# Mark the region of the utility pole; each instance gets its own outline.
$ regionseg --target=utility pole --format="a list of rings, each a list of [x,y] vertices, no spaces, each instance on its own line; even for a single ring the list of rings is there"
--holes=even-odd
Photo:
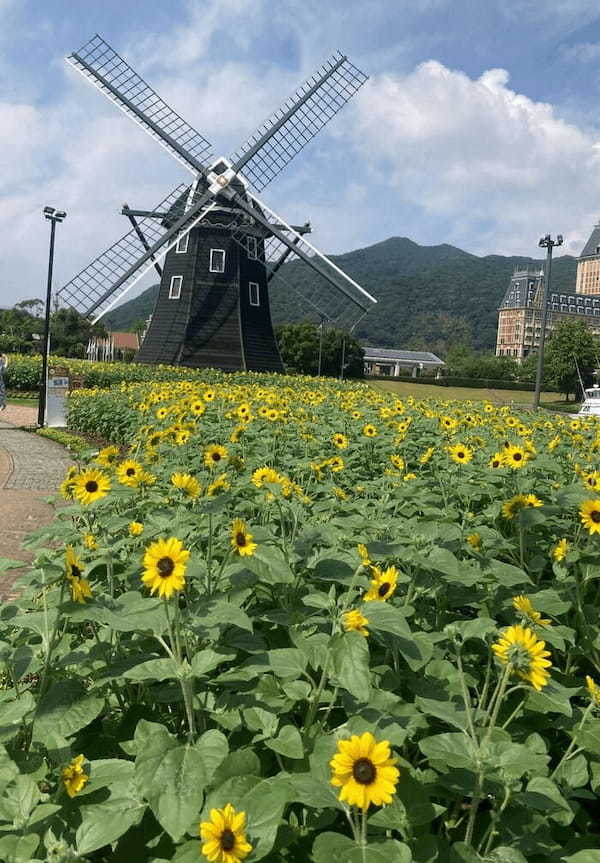
[[[542,294],[541,328],[538,350],[538,358],[536,378],[534,395],[532,407],[535,411],[539,408],[540,396],[543,373],[545,338],[548,310],[548,299],[550,295],[551,283],[552,254],[554,246],[560,246],[563,242],[563,236],[558,234],[556,240],[552,239],[549,233],[539,240],[538,247],[545,247],[547,251]]]
[[[341,360],[340,377],[340,381],[344,380],[345,367],[346,345],[346,334],[344,333],[342,337],[342,345]]]
[[[56,223],[62,222],[66,217],[66,212],[57,210],[52,207],[46,206],[43,210],[44,218],[51,222],[49,255],[45,312],[45,317],[42,362],[42,371],[39,395],[38,418],[38,426],[43,427],[45,423],[47,388],[48,360],[50,341],[50,326],[52,281],[54,254],[55,233]]]
[[[320,378],[322,372],[322,358],[323,338],[324,322],[324,318],[323,316],[320,317],[319,334],[319,343],[318,366],[318,371],[317,373]]]

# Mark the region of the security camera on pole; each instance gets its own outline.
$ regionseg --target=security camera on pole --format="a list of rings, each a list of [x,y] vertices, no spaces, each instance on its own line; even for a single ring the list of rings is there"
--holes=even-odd
[[[54,253],[55,229],[57,222],[62,222],[66,217],[66,211],[57,210],[53,207],[47,206],[43,208],[44,218],[51,222],[51,227],[48,270],[43,348],[42,361],[42,371],[39,395],[38,420],[38,426],[43,427],[45,423],[45,417],[47,398],[47,381],[48,365],[50,318],[51,308],[52,277]]]
[[[548,297],[550,293],[551,283],[552,252],[554,246],[561,246],[563,243],[563,236],[558,234],[556,240],[552,239],[550,233],[539,239],[538,246],[547,248],[547,253],[542,292],[542,300],[541,329],[538,350],[538,360],[534,395],[532,408],[535,410],[539,407],[543,368],[546,327],[547,325],[548,301]]]

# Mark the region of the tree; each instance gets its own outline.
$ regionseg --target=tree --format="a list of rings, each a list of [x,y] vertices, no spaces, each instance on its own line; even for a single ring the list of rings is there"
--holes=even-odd
[[[106,331],[103,324],[92,325],[89,319],[81,315],[72,308],[60,308],[51,315],[51,327],[50,346],[52,353],[67,357],[76,357],[81,358],[85,357],[87,345],[92,335],[106,336]]]
[[[565,400],[568,401],[571,392],[576,396],[579,389],[578,367],[585,387],[590,385],[593,379],[593,372],[597,363],[597,358],[600,353],[600,347],[591,330],[582,320],[563,319],[553,330],[545,351],[544,377],[565,394]]]
[[[319,326],[308,321],[302,323],[279,325],[275,330],[284,364],[288,370],[303,374],[317,375],[318,371],[319,345],[320,336]],[[325,327],[323,334],[322,361],[321,370],[323,375],[338,377],[341,371],[342,353],[344,353],[344,377],[361,378],[364,372],[363,360],[364,352],[359,343],[347,333]]]

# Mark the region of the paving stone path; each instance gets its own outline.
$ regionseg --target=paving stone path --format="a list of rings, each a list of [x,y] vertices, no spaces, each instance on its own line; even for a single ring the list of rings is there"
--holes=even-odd
[[[32,555],[21,548],[22,542],[29,533],[52,520],[54,509],[43,500],[57,490],[72,462],[66,450],[59,444],[18,428],[17,424],[23,425],[34,424],[36,419],[35,408],[10,406],[0,414],[0,557],[29,562]],[[22,568],[0,573],[0,603],[15,596],[13,586],[15,581],[26,569]]]

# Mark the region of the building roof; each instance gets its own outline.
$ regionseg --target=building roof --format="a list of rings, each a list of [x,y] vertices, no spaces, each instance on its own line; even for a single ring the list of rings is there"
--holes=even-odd
[[[437,356],[430,352],[400,350],[381,348],[364,347],[364,360],[391,361],[401,361],[419,363],[419,362],[440,365],[446,364]]]
[[[589,238],[580,255],[580,257],[594,256],[599,254],[598,250],[600,247],[600,223],[595,225]]]
[[[123,350],[128,349],[139,350],[139,339],[137,333],[127,332],[113,332],[109,334],[113,341],[114,348]]]

